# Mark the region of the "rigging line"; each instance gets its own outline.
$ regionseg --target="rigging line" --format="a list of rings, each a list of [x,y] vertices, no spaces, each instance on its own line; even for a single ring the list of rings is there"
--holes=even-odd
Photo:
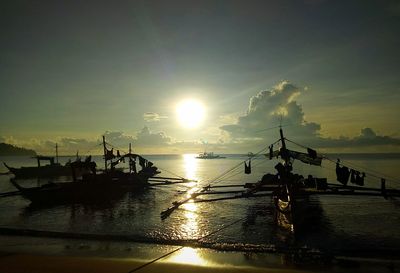
[[[369,172],[365,172],[366,175],[367,173],[366,179],[372,183],[376,183],[377,181],[370,180],[369,177],[374,177],[372,178],[380,179],[385,178],[387,181],[388,182],[392,184],[400,184],[400,181],[393,178],[378,176],[374,174]],[[391,187],[388,185],[386,185],[386,189],[398,189],[394,187],[393,186]],[[332,168],[331,170],[333,171],[336,170]]]
[[[271,144],[272,145],[273,145],[281,141],[281,139],[278,139],[278,140]]]
[[[282,125],[271,127],[264,129],[256,131],[252,132],[254,133],[257,133],[270,130],[283,127],[289,126],[289,124],[285,124],[287,125]]]
[[[120,151],[121,153],[128,154],[128,151],[127,153],[125,149],[127,148],[121,148],[114,145],[106,141],[105,144],[110,146],[115,149]]]
[[[333,172],[335,171],[335,168],[331,168],[326,166],[322,166],[321,164],[321,168],[329,170]],[[368,180],[368,182],[373,183],[375,183],[375,181],[371,180],[367,175],[366,180]],[[392,187],[387,186],[386,185],[386,189],[397,189]],[[379,177],[373,177],[376,178],[381,178]],[[338,184],[336,185],[340,185],[342,184]],[[391,182],[393,182],[392,180]]]
[[[235,166],[226,172],[221,175],[216,179],[215,179],[208,184],[211,185],[211,183],[216,184],[221,182],[225,180],[222,179],[225,179],[228,174],[235,171],[237,169],[245,162],[247,161],[242,161]],[[228,178],[233,176],[231,175],[232,176],[228,176]],[[233,174],[236,175],[236,173]]]
[[[191,193],[190,197],[180,202],[178,206],[174,205],[174,209],[194,198],[195,198],[196,194],[206,191],[211,185],[212,184],[217,184],[223,181],[222,178],[223,177],[240,166],[240,165],[247,160],[243,161],[240,162],[240,163],[213,179],[209,182],[207,186],[204,186],[200,189],[195,192]],[[255,154],[259,154],[263,151],[269,148],[266,146],[258,152]],[[216,180],[221,179],[218,181]]]
[[[98,147],[102,145],[102,143],[98,143],[94,145],[87,150],[86,153],[87,154],[93,150],[93,149],[97,148],[98,150]]]
[[[242,173],[242,170],[240,170],[236,172],[230,175],[231,176],[224,177],[224,180],[222,181],[226,181],[230,178],[234,177],[239,174]]]
[[[344,162],[348,162],[345,164],[356,166],[354,167],[359,168],[365,170],[366,170],[365,174],[366,173],[370,175],[378,178],[382,178],[381,176],[383,176],[389,180],[393,180],[398,183],[400,183],[400,180],[398,178],[391,176],[388,175],[375,170],[373,170],[367,171],[367,170],[366,168],[360,165],[353,163],[350,162],[346,160],[341,160]],[[379,175],[380,175],[379,177],[375,175],[375,174]],[[376,173],[374,174],[372,173]]]
[[[375,170],[368,170],[368,169],[364,167],[350,162],[346,160],[342,160],[343,162],[347,162],[346,165],[353,166],[360,169],[364,170],[366,174],[378,178],[382,178],[382,177],[393,181],[391,182],[400,183],[400,181],[398,178],[379,172]],[[307,149],[308,147],[305,146],[285,138],[288,141],[303,148]],[[323,154],[323,158],[324,158],[331,162],[336,163],[336,161],[328,157],[327,155]]]
[[[208,185],[209,187],[212,184],[217,184],[223,181],[223,177],[225,176],[239,167],[241,167],[239,166],[248,160],[243,160],[245,161],[242,161],[230,169],[229,169],[220,175],[210,181]],[[263,151],[268,149],[269,147],[269,145],[260,150],[255,154],[254,155],[256,156],[262,153]]]
[[[185,179],[184,177],[172,172],[173,171],[169,171],[160,167],[156,167],[159,169],[171,174],[183,179]],[[108,142],[104,142],[108,145],[109,145],[114,148],[119,150],[121,152],[125,154],[127,154],[127,152],[121,149],[120,149],[117,147]]]
[[[185,179],[184,177],[172,172],[173,171],[169,171],[160,167],[156,167],[159,169],[166,172],[176,176],[180,178]]]
[[[286,138],[286,137],[283,139],[287,140],[287,141],[299,146],[305,149],[306,149],[310,148],[305,146],[301,144],[300,144]]]
[[[233,174],[229,176],[224,178],[224,181],[226,181],[226,180],[235,176],[243,172],[242,171],[241,169],[240,171],[236,172]],[[258,162],[252,166],[252,168],[256,167],[262,164],[263,163],[264,163],[268,160],[270,160],[265,158],[262,161]]]
[[[196,240],[197,242],[213,235],[239,222],[246,218],[248,216],[243,216],[245,217],[241,217],[241,218],[234,221],[208,234],[201,237]]]
[[[133,269],[128,272],[129,273],[135,272],[139,270],[156,262],[180,250],[184,248],[186,246],[181,246],[177,248],[157,258],[151,261],[140,266]]]
[[[249,157],[248,159],[263,159],[265,156],[265,154],[259,154],[250,156]]]
[[[220,175],[213,179],[211,181],[209,184],[210,185],[215,182],[216,183],[222,182],[220,181],[222,180],[218,181],[216,180],[221,179],[223,178],[221,177],[223,177],[232,171],[233,171],[237,168],[243,163],[247,161],[247,160],[243,161],[242,161],[230,169],[229,169]],[[257,155],[264,151],[265,150],[267,150],[269,146],[267,146],[265,147],[256,153],[255,155]]]
[[[180,250],[184,248],[186,246],[181,246],[161,256],[156,258],[151,261],[140,266],[128,272],[129,273],[135,272],[158,261]],[[195,240],[197,242],[198,242],[227,228],[241,221],[247,217],[243,217],[241,218],[236,220],[214,231]]]
[[[242,161],[230,169],[224,172],[224,173],[217,177],[212,180],[211,180],[210,184],[222,177],[228,173],[232,171],[238,167],[243,163],[247,161],[247,158],[246,160]],[[265,150],[269,149],[269,146],[271,145],[269,145],[265,147],[260,150],[252,156],[250,156],[252,157],[250,158],[255,157],[259,155]],[[274,144],[276,143],[281,140],[278,140],[273,143]]]
[[[246,161],[242,161],[230,169],[226,171],[220,175],[213,179],[209,182],[209,185],[214,184],[220,183],[220,182],[224,180],[220,180],[225,176],[236,169],[240,166],[241,166],[243,162],[244,162]]]
[[[351,162],[346,160],[342,160],[341,161],[347,163],[345,164],[341,164],[342,166],[346,166],[352,167],[352,166],[358,169],[364,170],[366,174],[367,174],[376,178],[387,178],[385,179],[392,181],[390,182],[400,183],[400,179],[383,173],[379,172],[375,170],[369,170],[366,168],[362,166]],[[331,162],[336,164],[336,161],[326,156],[324,156],[326,160],[331,161]]]

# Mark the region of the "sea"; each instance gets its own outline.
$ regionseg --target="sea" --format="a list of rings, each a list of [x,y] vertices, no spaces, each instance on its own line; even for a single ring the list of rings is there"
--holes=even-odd
[[[311,196],[309,201],[311,210],[304,229],[295,234],[277,225],[273,202],[270,196],[232,199],[204,202],[187,202],[163,220],[160,213],[171,206],[172,202],[185,199],[190,193],[195,192],[207,185],[215,186],[232,185],[231,188],[212,188],[212,191],[230,191],[232,193],[200,195],[197,199],[211,199],[233,196],[243,189],[240,185],[259,181],[265,173],[276,173],[274,168],[278,161],[262,155],[251,158],[251,174],[244,174],[244,162],[250,160],[247,155],[229,154],[219,159],[197,159],[195,153],[181,155],[143,155],[162,171],[158,176],[169,177],[182,177],[196,181],[190,183],[153,186],[147,190],[135,193],[127,193],[117,200],[107,200],[94,204],[73,204],[44,207],[33,206],[20,195],[0,197],[0,236],[4,230],[37,235],[44,236],[56,236],[68,242],[78,238],[94,238],[99,241],[103,240],[113,240],[121,242],[201,247],[224,251],[237,251],[254,253],[265,252],[291,252],[299,249],[332,255],[376,258],[393,257],[400,258],[400,198],[385,198],[381,195],[373,196],[329,195]],[[313,166],[297,161],[293,162],[293,171],[305,176],[310,174],[315,177],[326,178],[329,183],[336,183],[335,163],[338,157],[344,165],[366,173],[365,186],[380,189],[382,177],[386,179],[386,188],[400,188],[400,154],[352,154],[338,155],[330,154],[324,159],[321,166]],[[36,166],[35,159],[21,156],[13,157],[0,157],[0,161],[14,167]],[[17,191],[10,182],[11,174],[2,174],[0,178],[0,193]],[[21,179],[17,182],[26,187],[32,187],[45,184],[55,179]],[[93,156],[99,169],[105,165],[102,156]],[[58,159],[63,164],[74,157],[63,156]],[[56,181],[69,181],[69,177],[59,177]],[[4,173],[8,170],[1,164],[0,173]]]

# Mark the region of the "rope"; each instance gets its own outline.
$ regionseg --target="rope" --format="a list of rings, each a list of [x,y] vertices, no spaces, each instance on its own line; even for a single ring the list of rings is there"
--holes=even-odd
[[[160,260],[180,250],[184,248],[184,246],[182,246],[178,248],[163,255],[153,260],[138,267],[128,272],[129,273],[135,272],[139,270],[156,262],[159,260]]]
[[[213,184],[211,183],[215,184],[219,183],[223,181],[222,178],[229,173],[233,171],[243,164],[243,163],[247,161],[247,160],[243,161],[242,161],[230,169],[229,169],[220,175],[210,181],[209,185]],[[264,151],[268,149],[270,145],[269,145],[265,147],[252,156],[252,157],[257,156],[263,152]],[[278,142],[279,140],[275,142],[274,143],[274,144]],[[220,179],[222,180],[219,180]]]
[[[343,160],[341,161],[346,162],[346,165],[342,164],[340,165],[348,167],[354,166],[355,168],[363,170],[368,176],[370,176],[374,177],[378,179],[385,178],[388,180],[392,180],[392,182],[400,184],[400,179],[395,177],[390,176],[386,174],[379,172],[375,170],[369,170],[362,166],[357,164],[351,163],[349,161]],[[305,149],[307,149],[309,148],[305,146],[285,138],[285,140],[286,140]],[[336,160],[334,160],[328,157],[327,155],[323,154],[323,158],[336,164]]]
[[[288,124],[284,125],[281,125],[268,128],[256,131],[253,132],[256,133],[257,133],[273,129],[285,127],[290,125]]]
[[[148,266],[178,251],[184,248],[186,246],[181,246],[163,255],[156,258],[151,261],[129,271],[128,273],[130,273],[138,271],[143,268]],[[243,217],[230,223],[214,231],[195,240],[197,242],[198,242],[219,232],[245,219],[245,217]]]
[[[176,176],[182,179],[186,179],[184,177],[172,172],[167,170],[160,167],[156,167],[159,169],[166,172]]]
[[[241,169],[240,172],[236,172],[230,176],[224,178],[224,181],[228,181],[226,180],[237,175],[243,171]],[[258,162],[258,163],[253,165],[252,167],[256,167],[260,165],[266,161],[268,160],[266,159],[261,160],[263,161]]]
[[[168,217],[168,215],[172,213],[172,211],[176,209],[180,206],[196,197],[199,194],[205,191],[207,191],[212,184],[217,184],[223,181],[222,178],[242,165],[245,161],[241,161],[241,162],[230,169],[229,169],[220,175],[210,181],[207,186],[204,186],[200,189],[195,192],[191,193],[190,197],[186,198],[186,199],[179,202],[173,202],[174,206],[169,208],[161,213],[162,217]],[[257,155],[270,147],[268,146],[265,147],[255,154]],[[220,179],[219,181],[217,180]]]
[[[285,140],[299,146],[300,147],[305,148],[303,149],[307,149],[309,148],[305,146],[290,140],[286,138],[284,138]]]
[[[163,171],[171,174],[176,176],[177,177],[182,178],[180,179],[185,179],[184,177],[172,172],[173,171],[169,171],[160,167],[156,167],[159,169]],[[115,149],[117,149],[121,152],[125,154],[127,154],[127,152],[123,151],[125,150],[120,149],[117,147],[111,144],[112,143],[105,142],[105,144],[110,146]]]
[[[384,179],[390,180],[395,183],[400,184],[400,179],[381,173],[375,170],[372,170],[370,171],[364,167],[360,165],[352,163],[346,160],[340,160],[347,163],[345,164],[347,165],[341,164],[342,166],[351,167],[355,167],[355,168],[363,170],[366,175],[367,173],[369,177],[370,176],[377,178],[378,179],[386,178]],[[336,161],[324,155],[324,158],[333,163],[336,164]]]
[[[97,143],[99,144],[96,144],[89,148],[86,152],[86,154],[88,154],[93,150],[96,148],[97,151],[98,147],[99,146],[103,144],[101,143]]]

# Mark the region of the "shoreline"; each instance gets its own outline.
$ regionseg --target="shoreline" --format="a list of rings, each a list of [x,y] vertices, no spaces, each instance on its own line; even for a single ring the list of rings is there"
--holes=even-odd
[[[167,240],[127,235],[119,234],[106,234],[84,233],[68,232],[12,228],[4,227],[0,227],[0,237],[17,238],[33,238],[53,240],[82,240],[86,242],[101,242],[118,243],[141,244],[167,246],[186,247],[206,249],[214,251],[253,253],[276,255],[283,255],[302,256],[315,259],[331,259],[335,257],[344,257],[352,259],[391,259],[400,260],[400,250],[388,248],[376,250],[362,249],[332,249],[328,252],[301,246],[278,247],[274,245],[259,245],[247,244],[198,242],[196,239],[190,240]],[[0,242],[0,251],[2,246]]]
[[[400,258],[381,259],[360,257],[348,257],[340,256],[329,259],[321,259],[309,256],[295,256],[288,254],[235,251],[224,251],[207,248],[197,248],[173,245],[123,241],[71,239],[9,235],[0,235],[0,272],[14,273],[51,272],[124,272],[128,273],[137,268],[144,266],[138,272],[267,272],[308,272],[363,272],[400,272]],[[163,256],[165,257],[153,263],[150,262]]]

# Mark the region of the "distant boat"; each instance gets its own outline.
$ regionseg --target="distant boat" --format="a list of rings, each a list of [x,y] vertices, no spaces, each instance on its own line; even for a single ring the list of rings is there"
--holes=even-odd
[[[218,159],[225,158],[225,157],[218,155],[216,155],[212,152],[203,152],[205,153],[201,153],[195,158],[200,159]]]

